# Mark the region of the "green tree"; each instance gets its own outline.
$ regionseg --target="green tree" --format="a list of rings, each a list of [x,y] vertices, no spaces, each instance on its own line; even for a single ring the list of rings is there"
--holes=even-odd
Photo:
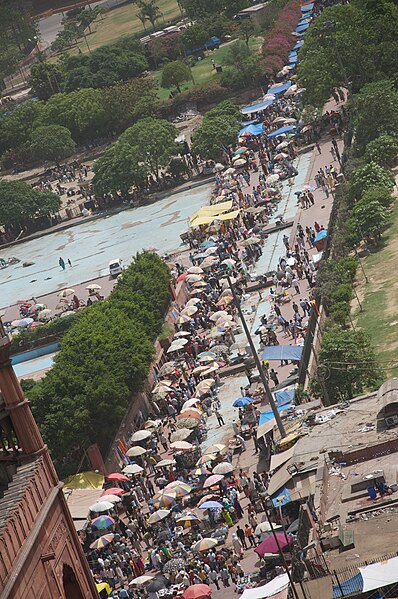
[[[125,196],[132,186],[141,187],[148,173],[146,167],[142,164],[141,150],[136,146],[132,146],[122,141],[118,141],[106,151],[104,155],[97,160],[94,166],[94,173],[93,186],[95,193],[100,195],[108,192],[112,192],[116,193],[120,191]]]
[[[376,200],[375,200],[364,197],[356,203],[353,210],[353,219],[355,230],[359,237],[369,242],[374,241],[376,244],[380,239],[382,231],[388,226],[388,217],[385,208]]]
[[[0,153],[2,154],[8,150],[18,148],[24,145],[30,139],[31,133],[36,123],[40,118],[43,108],[43,103],[32,100],[28,100],[17,107],[8,115],[0,119]]]
[[[165,64],[162,69],[160,83],[161,87],[168,89],[175,87],[180,94],[181,90],[180,84],[191,79],[189,67],[181,61],[174,61]]]
[[[155,2],[155,0],[135,0],[135,4],[140,8],[140,13],[147,18],[147,19],[151,24],[153,29],[155,30],[156,22],[162,15],[161,11]]]
[[[398,136],[398,92],[395,88],[392,80],[383,80],[370,83],[364,86],[358,94],[354,96],[355,108],[354,122],[355,128],[355,147],[358,154],[362,155],[365,150],[367,144],[381,135],[388,134],[386,135]]]
[[[352,173],[349,189],[350,196],[358,200],[362,198],[363,194],[372,188],[382,188],[388,191],[392,191],[393,187],[393,179],[391,174],[380,166],[370,161],[370,163],[356,169]]]
[[[219,116],[219,117],[204,119],[203,124],[193,133],[191,146],[193,154],[197,154],[206,159],[212,159],[216,160],[221,157],[225,146],[234,142],[239,129],[239,125],[233,125],[228,117]]]
[[[31,149],[32,155],[36,160],[43,161],[49,161],[54,162],[59,165],[61,161],[73,154],[75,150],[76,145],[68,128],[57,125],[39,126],[34,130],[31,137]]]
[[[32,94],[41,100],[46,100],[52,95],[61,91],[62,77],[62,72],[59,64],[47,62],[39,62],[31,66],[31,71],[29,79],[29,83],[32,89]]]
[[[122,131],[141,118],[156,115],[159,104],[159,99],[152,78],[138,78],[127,82],[123,82],[102,90],[101,97],[104,110],[104,118],[108,131]]]
[[[167,167],[172,155],[177,153],[177,147],[175,143],[175,139],[178,134],[176,127],[165,120],[149,117],[139,121],[123,133],[120,137],[120,141],[125,142],[131,146],[139,149],[142,162],[145,164],[150,173],[154,174],[158,180],[161,169]]]
[[[391,206],[393,199],[392,195],[390,191],[384,187],[371,187],[363,194],[362,199],[368,201],[366,202],[376,201],[380,204],[385,208],[389,208]]]
[[[0,224],[6,228],[20,226],[24,226],[26,222],[35,217],[42,216],[46,216],[59,210],[61,203],[60,197],[51,192],[40,192],[34,189],[28,184],[21,181],[12,181],[0,180]]]
[[[396,160],[398,153],[398,137],[389,135],[380,135],[380,136],[367,144],[365,153],[365,157],[368,162],[373,162],[384,167],[392,167]]]
[[[202,48],[210,37],[208,30],[204,29],[202,25],[198,24],[187,28],[179,37],[179,42],[184,50],[192,50]]]
[[[251,19],[244,19],[240,22],[239,27],[239,35],[241,39],[243,39],[247,47],[249,47],[249,43],[250,39],[255,33],[255,28],[253,23]]]
[[[0,80],[14,73],[18,68],[19,60],[22,58],[29,43],[29,38],[33,39],[36,33],[35,26],[23,2],[3,2],[0,6]]]
[[[374,352],[363,332],[358,330],[343,330],[338,327],[332,327],[326,331],[323,337],[321,349],[319,355],[319,364],[317,378],[323,381],[328,393],[329,399],[332,404],[352,398],[377,387],[381,381],[381,372],[375,358]]]

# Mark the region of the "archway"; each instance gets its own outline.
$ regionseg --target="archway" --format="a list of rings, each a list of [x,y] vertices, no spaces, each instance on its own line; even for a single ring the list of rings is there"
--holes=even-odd
[[[84,599],[83,595],[81,591],[79,583],[73,570],[68,564],[64,564],[63,569],[63,585],[65,597],[67,599]]]

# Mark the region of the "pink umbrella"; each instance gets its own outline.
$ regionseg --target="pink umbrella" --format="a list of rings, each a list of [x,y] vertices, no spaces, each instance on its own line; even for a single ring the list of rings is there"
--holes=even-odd
[[[219,483],[224,477],[224,475],[220,474],[216,474],[209,476],[205,481],[202,488],[208,488],[213,486]]]
[[[102,496],[111,495],[115,495],[119,496],[124,494],[125,492],[126,491],[118,487],[113,487],[105,490],[101,495]]]
[[[276,541],[273,534],[271,534],[265,538],[257,548],[255,548],[255,551],[260,557],[266,554],[275,554],[279,553],[279,549]],[[282,550],[289,546],[293,539],[290,537],[282,533],[276,533],[275,537],[278,539],[279,546]]]

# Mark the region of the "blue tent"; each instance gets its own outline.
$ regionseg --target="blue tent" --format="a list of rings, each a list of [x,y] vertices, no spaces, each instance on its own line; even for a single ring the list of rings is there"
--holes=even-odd
[[[242,126],[246,126],[257,123],[257,119],[252,119],[254,120],[246,121],[242,121],[241,124]]]
[[[242,109],[241,108],[241,113],[244,114],[249,114],[257,112],[264,110],[270,106],[274,101],[275,100],[269,100],[264,102],[247,106]]]
[[[298,61],[298,59],[297,54],[296,56],[290,57],[289,58],[289,66],[294,66]]]
[[[296,127],[297,126],[290,125],[289,126],[285,126],[278,129],[267,135],[268,138],[272,138],[282,134],[287,133],[293,131]]]
[[[301,41],[298,41],[295,45],[293,49],[296,50],[300,49],[304,44],[304,40],[299,40]]]
[[[356,594],[362,593],[363,587],[363,580],[362,575],[359,573],[345,581],[340,581],[341,584],[333,585],[333,598],[337,598],[344,597],[347,595]]]
[[[262,354],[261,359],[262,361],[267,360],[300,360],[302,355],[303,347],[295,345],[279,345],[277,346],[270,346],[266,347]]]
[[[305,24],[299,25],[297,26],[295,31],[299,33],[301,33],[305,31],[309,27],[309,23],[307,23]]]
[[[258,425],[259,427],[264,424],[265,424],[275,418],[272,410],[269,411],[260,413],[260,415]],[[277,407],[278,412],[281,412],[286,410],[291,407],[292,404],[285,404],[285,405]]]
[[[292,85],[291,82],[287,82],[287,83],[272,87],[267,90],[267,94],[279,95],[280,94],[284,93]]]
[[[263,124],[261,123],[256,125],[254,124],[250,125],[240,130],[238,136],[240,136],[244,133],[249,133],[252,135],[256,136],[261,134],[264,133]]]
[[[295,389],[294,384],[293,386],[287,387],[285,389],[278,391],[275,392],[275,396],[276,400],[278,406],[283,406],[287,404],[287,403],[291,403],[294,399],[295,393]]]
[[[293,57],[297,57],[297,52],[293,51],[292,50],[289,54],[289,59]]]
[[[321,240],[326,238],[327,236],[327,230],[320,230],[317,234],[315,238],[315,242],[321,241]]]
[[[306,5],[305,5],[301,7],[301,11],[304,12],[308,12],[312,11],[314,7],[314,3]]]

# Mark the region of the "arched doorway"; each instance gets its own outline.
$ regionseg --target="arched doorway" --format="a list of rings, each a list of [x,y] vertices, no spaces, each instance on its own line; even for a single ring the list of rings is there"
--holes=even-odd
[[[78,581],[74,572],[72,568],[68,565],[64,563],[63,570],[63,586],[66,599],[84,599],[83,595],[80,588]]]

